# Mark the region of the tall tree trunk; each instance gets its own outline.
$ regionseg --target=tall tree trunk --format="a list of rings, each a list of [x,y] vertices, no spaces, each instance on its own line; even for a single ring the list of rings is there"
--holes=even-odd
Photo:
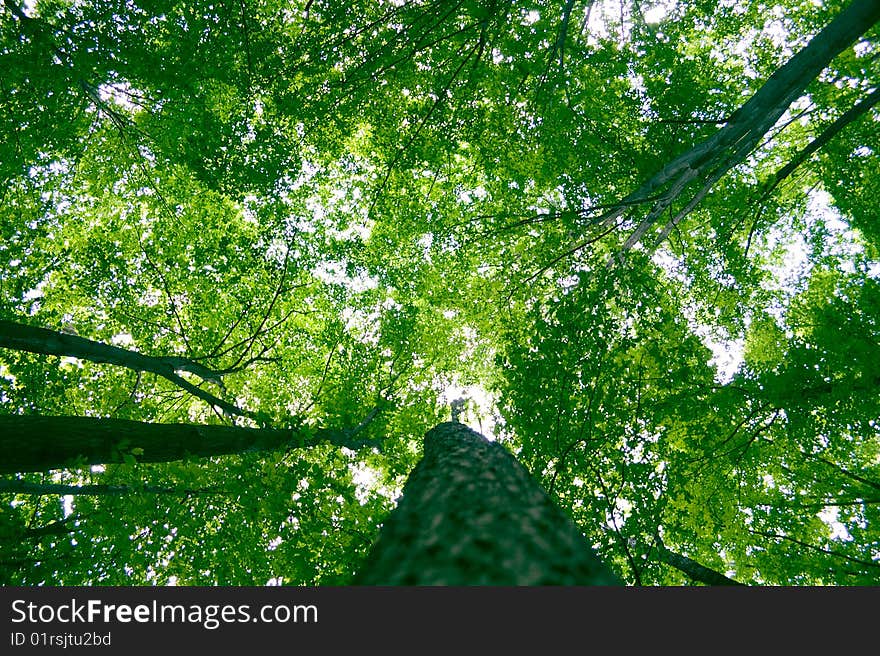
[[[174,424],[156,424],[109,418],[63,416],[0,416],[0,473],[44,471],[76,465],[85,465],[123,462],[125,454],[132,454],[140,462],[163,462],[179,460],[189,457],[204,457],[237,453],[312,446],[324,442],[357,449],[369,442],[352,436],[355,431],[324,429],[261,429],[214,425]]]
[[[491,442],[458,422],[447,422],[426,433],[423,458],[410,475],[396,509],[390,514],[355,583],[365,585],[620,585],[618,578],[599,560],[578,528],[553,502],[528,473],[502,446]]]

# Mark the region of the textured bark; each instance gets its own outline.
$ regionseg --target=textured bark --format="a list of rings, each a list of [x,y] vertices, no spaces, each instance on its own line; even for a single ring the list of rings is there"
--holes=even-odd
[[[426,434],[423,457],[408,479],[396,509],[391,513],[355,583],[368,585],[621,585],[616,576],[597,558],[584,536],[523,468],[502,446],[491,442],[458,422],[445,422]]]
[[[235,406],[199,388],[180,376],[176,371],[185,371],[195,374],[204,380],[220,384],[220,374],[185,358],[177,357],[158,357],[146,356],[136,352],[69,334],[10,321],[0,320],[0,347],[46,355],[73,357],[97,363],[105,363],[157,374],[211,405],[220,408],[229,415],[244,416],[248,414]]]
[[[16,416],[0,416],[0,473],[43,471],[77,465],[119,463],[124,461],[123,456],[137,449],[137,462],[163,462],[179,460],[189,457],[206,457],[235,453],[274,450],[282,448],[311,446],[325,442],[357,449],[367,442],[352,437],[350,432],[327,429],[258,429],[228,426],[183,424],[153,424],[119,419],[61,416]]]
[[[675,568],[689,576],[693,580],[712,586],[739,586],[744,585],[710,568],[704,566],[688,557],[671,551],[661,544],[659,547],[659,560]]]

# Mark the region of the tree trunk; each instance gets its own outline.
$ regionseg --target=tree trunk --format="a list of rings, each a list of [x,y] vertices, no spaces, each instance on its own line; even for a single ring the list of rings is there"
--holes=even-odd
[[[683,555],[671,551],[663,545],[658,545],[659,561],[675,568],[689,576],[692,580],[701,582],[707,585],[714,586],[740,586],[744,584],[734,580]]]
[[[13,415],[0,417],[0,473],[45,471],[73,466],[124,462],[124,455],[131,455],[139,462],[167,462],[192,457],[202,457],[285,448],[311,446],[324,442],[357,449],[368,442],[354,438],[349,431],[326,429],[261,429],[214,425],[176,424],[154,424],[127,420],[89,417]]]
[[[581,532],[504,447],[491,442],[458,422],[447,422],[435,427],[425,435],[423,457],[408,479],[396,509],[390,514],[355,583],[368,585],[621,585],[616,576],[598,559]]]

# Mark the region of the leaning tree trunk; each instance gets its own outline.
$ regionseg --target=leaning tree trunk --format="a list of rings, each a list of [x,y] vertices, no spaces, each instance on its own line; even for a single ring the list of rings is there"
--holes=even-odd
[[[660,543],[657,547],[659,560],[673,567],[686,574],[693,580],[712,586],[739,586],[743,584],[697,562],[688,557],[671,551]]]
[[[679,155],[600,217],[605,228],[617,225],[621,217],[634,206],[651,202],[651,208],[614,258],[622,262],[623,255],[638,244],[655,223],[668,212],[671,217],[661,232],[659,243],[682,219],[694,209],[728,171],[746,159],[790,106],[834,59],[880,20],[880,2],[876,0],[854,0],[822,30],[811,39],[809,43],[782,66],[742,105],[729,118],[723,128],[705,140]],[[674,213],[673,205],[695,180],[700,186],[686,203]]]
[[[546,494],[523,467],[501,446],[491,442],[458,422],[448,422],[435,427],[425,435],[424,457],[409,476],[396,509],[391,513],[355,582],[364,585],[621,585],[620,581],[597,557],[575,524]]]
[[[0,417],[0,473],[45,471],[64,467],[123,462],[128,455],[140,462],[164,462],[180,460],[189,457],[204,457],[249,452],[313,446],[324,442],[356,449],[368,442],[352,436],[353,431],[308,428],[296,429],[263,429],[214,425],[178,424],[154,424],[127,420],[95,417],[13,415]]]

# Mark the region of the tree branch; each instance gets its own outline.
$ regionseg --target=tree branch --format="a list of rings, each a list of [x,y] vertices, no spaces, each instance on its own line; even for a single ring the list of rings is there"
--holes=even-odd
[[[789,176],[814,153],[824,146],[846,127],[857,120],[880,102],[880,86],[876,90],[848,110],[826,127],[821,134],[795,155],[795,157],[776,173],[770,185],[764,192],[759,202],[763,202],[776,188],[783,181]]]
[[[145,371],[159,375],[212,406],[220,407],[226,414],[237,416],[251,416],[246,411],[203,390],[178,375],[177,370],[193,373],[208,382],[219,384],[221,375],[204,366],[182,357],[160,357],[146,356],[136,352],[69,334],[10,321],[0,320],[0,347],[46,355],[77,358],[97,363],[106,363],[124,367],[137,371]]]

